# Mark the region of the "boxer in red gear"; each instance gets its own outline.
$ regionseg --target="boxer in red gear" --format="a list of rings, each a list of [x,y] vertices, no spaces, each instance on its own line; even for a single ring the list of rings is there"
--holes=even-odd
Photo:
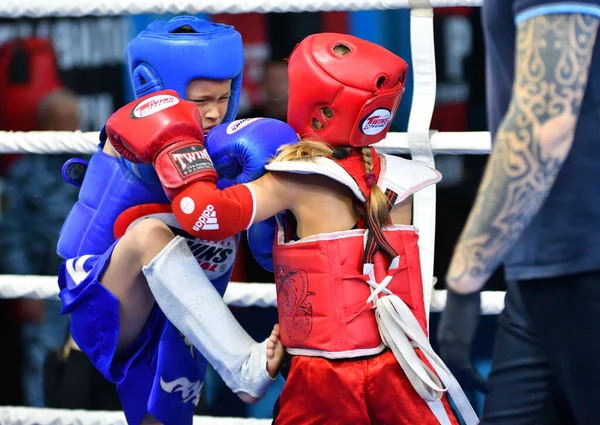
[[[315,34],[300,42],[289,59],[289,123],[304,140],[281,148],[277,157],[265,167],[270,171],[255,181],[221,190],[216,189],[214,168],[193,125],[194,117],[179,105],[173,106],[168,128],[139,135],[149,124],[131,121],[134,105],[128,105],[111,118],[106,129],[116,149],[134,162],[153,163],[181,226],[192,235],[216,241],[275,215],[278,220],[278,233],[273,245],[281,340],[292,358],[286,384],[275,409],[275,425],[342,423],[407,424],[459,424],[459,420],[445,393],[449,391],[464,423],[475,424],[479,421],[457,383],[429,345],[420,266],[417,231],[411,224],[411,195],[441,178],[438,172],[421,164],[388,155],[378,155],[372,146],[386,136],[404,90],[407,66],[402,59],[379,46],[345,34]],[[159,124],[165,111],[158,111],[152,121]]]

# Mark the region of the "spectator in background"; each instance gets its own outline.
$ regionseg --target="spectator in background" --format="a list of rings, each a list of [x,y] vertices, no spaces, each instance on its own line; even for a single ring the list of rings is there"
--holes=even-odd
[[[0,261],[5,273],[55,276],[62,261],[55,252],[60,228],[77,196],[77,189],[64,183],[61,174],[61,166],[71,155],[32,155],[22,156],[14,162],[8,171],[5,183],[6,212],[2,224],[1,252]],[[60,315],[60,302],[57,298],[45,300],[19,299],[19,309],[23,325],[21,332],[23,348],[23,384],[25,404],[32,406],[44,406],[42,374],[44,361],[48,352],[59,348],[63,343],[67,329],[68,318]],[[59,89],[46,96],[39,105],[37,116],[40,130],[58,130],[73,131],[79,128],[79,116],[78,101],[74,94],[64,89]]]
[[[286,122],[287,118],[288,86],[287,67],[287,62],[280,60],[271,60],[266,64],[264,85],[267,99],[264,109],[264,116],[281,120]]]
[[[40,130],[45,131],[75,131],[79,129],[80,125],[80,116],[78,100],[75,94],[65,89],[61,89],[53,92],[43,99],[38,109],[38,119]],[[70,153],[68,156],[71,157]]]
[[[287,77],[287,62],[282,60],[272,59],[265,63],[263,76],[262,86],[265,96],[265,103],[243,115],[239,119],[244,118],[265,117],[277,119],[283,121],[287,121],[288,78]]]
[[[0,404],[43,406],[54,407],[111,410],[120,408],[115,386],[104,379],[91,364],[86,356],[70,344],[70,337],[64,346],[68,317],[59,315],[60,301],[56,300],[0,300],[0,337],[3,343],[0,353],[0,375],[5,385],[0,387]],[[55,251],[60,228],[77,197],[78,190],[61,179],[61,166],[71,155],[0,155],[0,178],[6,178],[6,193],[2,194],[0,216],[5,215],[0,222],[0,273],[56,275],[61,261]],[[79,99],[64,87],[60,77],[54,50],[49,40],[31,37],[24,39],[15,39],[0,46],[0,130],[15,131],[73,131],[80,128],[81,110]]]
[[[35,113],[41,100],[48,94],[62,87],[54,50],[49,40],[34,37],[12,40],[0,45],[0,129],[8,131],[33,131],[39,129],[38,117]],[[15,154],[0,155],[0,169],[1,175],[5,175],[10,166],[19,156]]]
[[[0,46],[0,130],[11,131],[28,131],[39,130],[37,111],[41,100],[50,93],[62,87],[59,77],[54,50],[48,40],[32,37],[31,38],[10,40]],[[20,328],[22,323],[39,321],[41,316],[41,302],[22,300],[0,300],[0,336],[3,342],[3,349],[0,353],[0,374],[8,389],[0,389],[0,399],[3,403],[19,405],[23,402],[21,395],[20,374],[23,362],[21,354]],[[5,178],[14,162],[21,155],[0,155],[0,178]],[[18,264],[12,264],[15,257],[5,258],[2,254],[11,255],[0,251],[1,255],[4,261],[0,261],[0,273],[9,273],[19,268],[24,269]],[[1,204],[3,215],[8,207],[6,197],[2,194]],[[6,232],[6,226],[3,226],[2,233]],[[4,265],[9,265],[8,269],[2,269]]]

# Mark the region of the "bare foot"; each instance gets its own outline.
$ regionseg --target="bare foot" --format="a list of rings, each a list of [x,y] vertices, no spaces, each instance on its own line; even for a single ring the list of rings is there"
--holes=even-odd
[[[270,376],[274,379],[279,371],[284,354],[284,348],[280,342],[279,333],[279,324],[276,324],[273,329],[267,341],[267,353],[266,351],[267,361],[266,368]],[[259,399],[251,396],[249,394],[242,392],[236,393],[243,402],[250,404],[256,403]]]
[[[284,348],[281,343],[279,335],[279,324],[275,324],[267,343],[267,371],[272,378],[275,378],[279,371],[284,354]]]

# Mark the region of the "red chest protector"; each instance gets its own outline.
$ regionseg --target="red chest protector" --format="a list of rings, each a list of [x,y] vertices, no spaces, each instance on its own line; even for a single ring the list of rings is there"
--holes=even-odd
[[[369,234],[364,221],[360,219],[358,229],[310,236],[296,241],[289,241],[281,222],[273,249],[281,338],[283,344],[291,354],[320,356],[330,358],[349,358],[376,354],[384,349],[376,320],[373,299],[393,293],[400,297],[411,310],[425,332],[427,323],[423,295],[417,232],[413,225],[388,225],[383,231],[384,236],[398,256],[390,265],[391,257],[380,251],[369,257],[373,266],[364,267],[365,249]],[[374,171],[378,186],[387,193],[397,195],[393,203],[398,204],[420,189],[441,180],[440,173],[421,164],[383,154],[379,159],[375,158]],[[325,158],[307,161],[275,162],[266,167],[271,171],[322,174],[338,181],[351,189],[360,203],[365,201],[370,191],[364,179],[364,165],[350,157],[346,160],[336,161]]]

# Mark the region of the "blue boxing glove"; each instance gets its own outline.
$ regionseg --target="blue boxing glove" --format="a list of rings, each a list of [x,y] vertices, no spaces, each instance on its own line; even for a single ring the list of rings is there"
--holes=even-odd
[[[286,123],[278,120],[267,118],[256,118],[239,120],[217,126],[210,131],[205,141],[205,146],[212,159],[219,177],[219,182],[241,184],[256,180],[265,173],[265,166],[281,146],[298,142],[298,137],[295,131]],[[248,243],[253,255],[259,264],[268,271],[273,271],[272,248],[276,233],[276,219],[273,217],[262,222],[253,224],[248,230]]]
[[[265,173],[265,166],[276,154],[278,148],[284,145],[298,142],[298,137],[295,131],[286,123],[275,119],[265,118],[255,118],[251,119],[244,119],[218,125],[211,130],[205,140],[205,146],[212,160],[218,175],[219,179],[229,180],[237,184],[247,183],[256,180]]]
[[[276,217],[272,217],[261,222],[255,223],[248,229],[247,236],[249,247],[256,261],[266,270],[270,272],[274,272],[274,268],[272,254],[273,243],[276,236],[277,228]]]

